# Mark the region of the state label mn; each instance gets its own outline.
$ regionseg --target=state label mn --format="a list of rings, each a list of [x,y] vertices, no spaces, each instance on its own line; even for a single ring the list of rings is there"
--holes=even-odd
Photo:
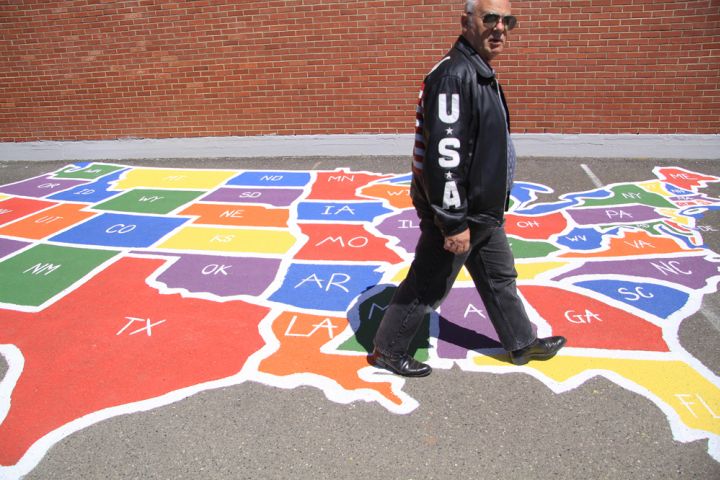
[[[6,259],[0,263],[0,304],[6,304],[30,307],[38,307],[73,285],[108,260],[117,255],[118,251],[70,247],[39,244],[12,257]]]

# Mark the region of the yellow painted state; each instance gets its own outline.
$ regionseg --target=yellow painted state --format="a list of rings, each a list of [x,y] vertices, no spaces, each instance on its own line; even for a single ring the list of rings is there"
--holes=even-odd
[[[678,214],[676,209],[664,208],[658,208],[657,211],[662,215],[670,218],[672,221],[681,226],[684,226],[690,229],[694,227],[695,219],[691,217],[683,216]]]
[[[591,370],[613,372],[645,389],[655,395],[676,412],[684,424],[691,428],[706,431],[720,436],[720,387],[701,375],[687,363],[679,361],[597,358],[560,355],[546,362],[531,362],[527,366],[537,370],[546,376],[558,382],[564,382],[575,376]],[[472,360],[479,366],[511,366],[505,356],[492,357],[479,355]]]
[[[281,230],[271,230],[220,228],[207,228],[190,226],[180,230],[157,247],[163,249],[226,252],[240,252],[248,254],[256,253],[263,254],[284,254],[296,243],[296,238],[287,231]]]
[[[122,190],[137,188],[186,189],[207,190],[215,188],[223,184],[238,174],[238,171],[218,170],[202,170],[168,169],[134,168],[125,174],[117,183],[114,188]]]
[[[562,267],[568,264],[570,262],[542,262],[534,263],[516,263],[516,269],[518,273],[518,280],[530,280],[534,279],[539,275],[548,271]],[[409,269],[409,265],[399,270],[393,277],[391,281],[398,283],[406,277]],[[468,272],[464,266],[460,272],[456,281],[473,281]]]
[[[391,280],[392,282],[397,284],[399,283],[406,278],[407,274],[409,270],[409,265],[406,266],[398,270]]]
[[[670,197],[674,195],[669,192],[663,187],[663,183],[658,180],[649,180],[651,181],[641,182],[637,184],[638,187],[647,191],[653,193],[666,197]]]
[[[395,283],[399,283],[406,278],[409,270],[410,265],[409,264],[404,267],[398,270],[394,276],[392,277],[391,281]],[[460,272],[456,280],[457,281],[470,281],[472,280],[467,270],[463,267]]]
[[[564,266],[568,264],[568,262],[535,262],[531,263],[516,263],[516,269],[518,273],[518,280],[530,280],[534,279],[539,275],[544,273]]]
[[[8,195],[2,194],[0,192],[0,201],[8,198],[12,198]]]

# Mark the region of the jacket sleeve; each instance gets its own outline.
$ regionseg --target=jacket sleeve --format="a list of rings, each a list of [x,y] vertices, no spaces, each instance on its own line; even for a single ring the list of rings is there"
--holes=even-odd
[[[467,218],[467,174],[472,153],[472,102],[470,88],[462,82],[460,77],[452,75],[445,75],[426,83],[423,95],[423,135],[425,143],[425,155],[423,173],[423,179],[427,197],[434,214],[435,222],[445,236],[454,235],[463,231],[468,227]]]

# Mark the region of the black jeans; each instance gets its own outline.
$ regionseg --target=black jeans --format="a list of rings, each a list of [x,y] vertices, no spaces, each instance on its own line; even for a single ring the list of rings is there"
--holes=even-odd
[[[514,265],[514,259],[503,227],[471,224],[471,246],[469,251],[461,255],[455,255],[443,249],[444,239],[439,229],[429,220],[422,220],[420,225],[421,233],[416,249],[415,256],[407,276],[396,290],[380,324],[374,339],[375,347],[385,355],[398,355],[405,354],[425,315],[439,306],[448,294],[463,264],[467,268],[479,293],[502,345],[508,351],[520,349],[532,343],[536,337],[535,331],[517,294],[516,285],[517,272]]]

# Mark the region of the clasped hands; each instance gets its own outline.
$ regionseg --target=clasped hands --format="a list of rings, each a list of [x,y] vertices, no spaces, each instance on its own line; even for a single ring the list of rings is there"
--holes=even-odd
[[[456,255],[466,253],[470,248],[470,231],[471,230],[467,229],[462,232],[458,234],[450,236],[445,237],[444,244],[444,249]]]

